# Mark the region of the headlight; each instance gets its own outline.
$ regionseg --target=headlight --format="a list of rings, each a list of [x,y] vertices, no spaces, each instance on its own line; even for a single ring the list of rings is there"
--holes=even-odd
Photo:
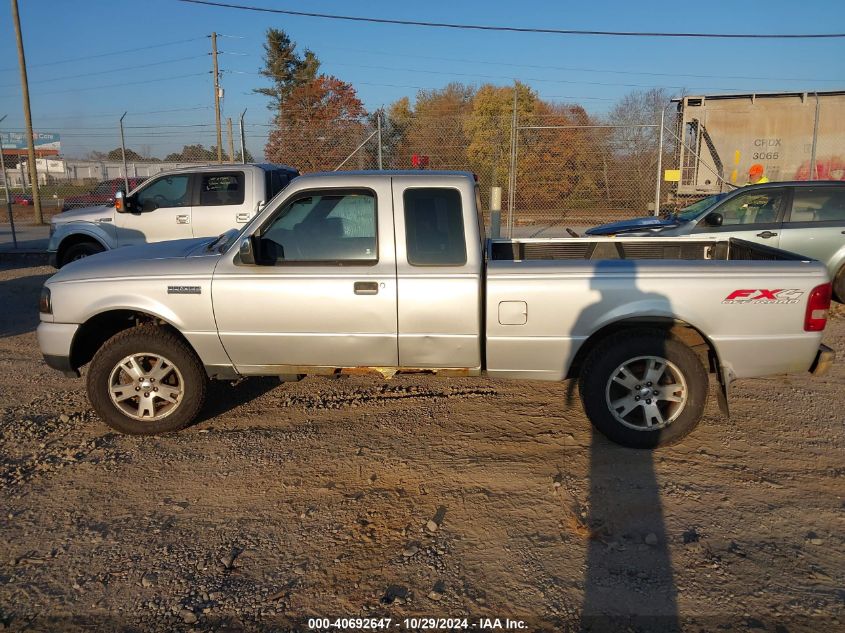
[[[52,314],[51,293],[50,289],[46,286],[44,286],[41,291],[39,303],[39,312],[45,314]]]

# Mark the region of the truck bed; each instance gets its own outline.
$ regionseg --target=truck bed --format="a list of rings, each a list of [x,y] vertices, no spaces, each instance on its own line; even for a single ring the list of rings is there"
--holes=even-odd
[[[829,281],[823,264],[788,252],[738,239],[724,241],[669,238],[595,238],[493,240],[488,242],[486,286],[486,360],[489,374],[502,377],[558,380],[567,375],[569,368],[582,344],[601,329],[625,321],[643,323],[682,323],[704,334],[717,351],[726,376],[745,377],[806,370],[812,362],[821,333],[803,331],[807,298],[814,288]]]
[[[682,260],[689,261],[702,260],[735,261],[763,260],[772,261],[810,261],[809,258],[775,248],[735,238],[724,241],[710,240],[692,240],[673,238],[595,238],[565,238],[493,239],[488,243],[488,260],[493,261],[594,260]]]

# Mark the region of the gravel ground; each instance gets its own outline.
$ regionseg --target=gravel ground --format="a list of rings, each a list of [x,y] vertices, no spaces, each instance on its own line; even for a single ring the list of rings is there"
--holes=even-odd
[[[394,624],[415,616],[523,619],[530,630],[832,631],[845,629],[845,454],[843,450],[843,363],[822,378],[800,375],[743,381],[735,384],[732,420],[723,419],[712,402],[699,429],[679,446],[654,452],[624,450],[593,434],[570,385],[402,377],[386,382],[360,377],[306,380],[285,384],[269,379],[214,385],[203,421],[176,435],[140,438],[111,433],[87,406],[82,380],[67,379],[42,364],[35,337],[37,294],[50,269],[6,262],[0,265],[0,538],[0,627],[15,630],[306,630],[306,617],[391,617]],[[840,312],[827,329],[826,343],[845,351],[845,320]]]

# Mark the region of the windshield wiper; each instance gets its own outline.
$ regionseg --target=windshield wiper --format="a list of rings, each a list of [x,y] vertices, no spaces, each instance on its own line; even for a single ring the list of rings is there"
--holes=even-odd
[[[206,252],[209,252],[214,249],[214,247],[228,234],[226,233],[222,233],[209,244],[206,248]]]

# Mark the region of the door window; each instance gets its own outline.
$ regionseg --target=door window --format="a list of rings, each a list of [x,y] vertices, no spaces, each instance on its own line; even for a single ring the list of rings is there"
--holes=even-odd
[[[713,211],[722,215],[723,219],[722,226],[726,226],[773,223],[777,222],[785,199],[785,190],[779,189],[770,191],[752,191],[738,195],[718,206]],[[706,224],[705,217],[698,223],[697,228],[704,229],[712,229]]]
[[[199,206],[205,206],[241,205],[244,201],[244,172],[232,172],[230,173],[206,173],[200,174],[200,183]]]
[[[466,263],[466,249],[460,192],[454,189],[440,188],[406,189],[403,195],[407,258],[410,264],[416,266],[433,266],[462,265]]]
[[[266,260],[280,264],[295,262],[314,262],[371,264],[377,262],[376,204],[374,195],[367,191],[348,191],[341,193],[335,192],[315,192],[288,202],[261,235],[260,252]]]
[[[190,174],[163,177],[153,182],[136,194],[136,204],[143,211],[150,211],[160,208],[167,208],[189,206]]]
[[[285,188],[291,179],[291,174],[286,171],[278,169],[273,169],[266,172],[266,177],[267,199],[270,200],[280,191]]]
[[[795,187],[789,223],[812,222],[845,221],[845,188],[839,187]]]

